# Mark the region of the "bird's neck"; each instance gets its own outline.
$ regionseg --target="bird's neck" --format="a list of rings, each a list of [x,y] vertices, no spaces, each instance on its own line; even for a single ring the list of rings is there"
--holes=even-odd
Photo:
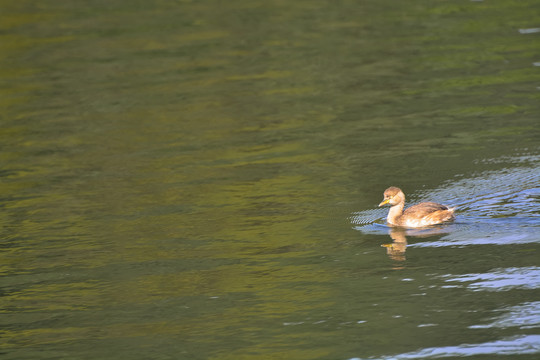
[[[388,223],[393,224],[398,224],[398,218],[403,215],[404,202],[400,202],[400,203],[395,205],[390,208],[387,218]]]

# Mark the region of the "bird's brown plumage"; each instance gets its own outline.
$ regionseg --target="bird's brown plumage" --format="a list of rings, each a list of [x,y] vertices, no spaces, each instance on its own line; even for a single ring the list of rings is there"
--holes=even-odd
[[[444,205],[433,202],[424,202],[410,207],[403,211],[405,200],[405,196],[401,189],[394,187],[390,187],[384,191],[384,200],[378,205],[381,206],[387,204],[391,205],[387,220],[390,225],[397,226],[411,227],[415,228],[438,224],[454,220],[454,209],[448,207]]]

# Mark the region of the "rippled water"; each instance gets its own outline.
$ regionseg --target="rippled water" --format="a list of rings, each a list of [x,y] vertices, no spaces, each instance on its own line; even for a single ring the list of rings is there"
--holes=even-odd
[[[417,192],[414,197],[418,201],[435,198],[444,203],[457,207],[457,218],[454,223],[423,229],[390,229],[383,225],[387,209],[367,210],[353,214],[351,221],[356,224],[355,229],[367,234],[388,235],[393,242],[384,244],[388,256],[394,261],[405,262],[409,254],[431,248],[447,248],[464,253],[493,256],[499,251],[492,252],[489,248],[493,246],[504,248],[518,248],[521,253],[534,252],[540,241],[540,158],[536,153],[518,156],[506,156],[494,159],[482,159],[482,163],[507,165],[500,170],[482,172],[466,178],[461,176],[442,185],[439,189]],[[519,256],[512,260],[501,258],[492,263],[492,267],[482,272],[468,272],[467,266],[451,269],[450,273],[425,274],[433,281],[433,285],[419,287],[424,297],[433,289],[450,292],[447,297],[462,296],[453,292],[467,291],[480,306],[490,294],[509,294],[518,301],[514,306],[501,301],[500,307],[489,311],[494,315],[471,322],[466,328],[498,332],[503,329],[519,329],[520,335],[503,335],[492,341],[476,343],[467,342],[451,346],[431,347],[416,351],[382,356],[383,359],[400,359],[437,358],[488,355],[512,355],[537,354],[540,350],[540,338],[536,331],[540,326],[540,309],[538,301],[529,301],[535,299],[540,288],[540,268],[537,261],[525,263]],[[441,326],[440,322],[417,325],[422,327]],[[469,310],[473,313],[484,312],[480,309]],[[515,250],[508,250],[509,257]]]
[[[131,1],[8,1],[0,0],[0,319],[0,352],[3,359],[398,359],[459,357],[537,359],[539,355],[540,108],[537,1],[398,2],[381,0],[355,1]],[[410,204],[428,199],[458,207],[455,224],[406,232],[388,228],[384,222],[387,209],[377,208],[385,188],[392,185],[404,188]]]
[[[540,221],[540,159],[537,155],[502,157],[498,159],[481,160],[488,163],[505,163],[513,166],[494,171],[486,171],[468,178],[459,177],[443,185],[439,188],[414,194],[414,198],[419,202],[433,199],[456,208],[457,219],[454,223],[426,229],[396,230],[389,232],[420,237],[438,234],[447,234],[438,241],[418,242],[411,246],[426,247],[492,244],[506,245],[538,242],[538,229]],[[356,213],[351,218],[352,222],[358,224],[357,229],[369,233],[384,233],[389,231],[380,225],[384,224],[388,209],[374,209]],[[518,166],[524,163],[527,166]]]

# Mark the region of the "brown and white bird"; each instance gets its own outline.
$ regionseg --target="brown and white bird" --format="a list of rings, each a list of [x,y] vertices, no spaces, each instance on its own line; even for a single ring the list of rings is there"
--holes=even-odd
[[[391,205],[387,218],[388,225],[414,228],[425,227],[455,220],[454,209],[434,202],[424,202],[412,206],[403,211],[405,203],[405,195],[402,190],[396,187],[390,187],[384,191],[384,198],[379,207],[387,204]]]

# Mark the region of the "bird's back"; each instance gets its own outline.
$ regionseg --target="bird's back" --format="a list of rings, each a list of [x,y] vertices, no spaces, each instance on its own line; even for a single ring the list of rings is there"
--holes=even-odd
[[[413,227],[417,227],[433,225],[448,221],[454,220],[454,209],[448,208],[447,206],[433,202],[424,202],[412,206],[406,209],[400,219],[403,225]]]

